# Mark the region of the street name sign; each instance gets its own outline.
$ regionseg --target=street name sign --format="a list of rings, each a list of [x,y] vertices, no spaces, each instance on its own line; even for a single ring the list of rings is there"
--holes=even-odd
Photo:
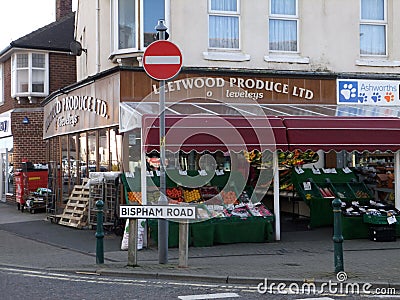
[[[192,206],[184,206],[162,205],[150,205],[146,206],[138,205],[120,205],[119,212],[120,218],[128,218],[151,219],[196,219],[196,207]]]
[[[156,80],[167,80],[172,78],[178,74],[182,66],[182,54],[178,46],[171,42],[164,40],[159,40],[150,44],[146,49],[143,56],[143,66],[146,73],[151,77]]]

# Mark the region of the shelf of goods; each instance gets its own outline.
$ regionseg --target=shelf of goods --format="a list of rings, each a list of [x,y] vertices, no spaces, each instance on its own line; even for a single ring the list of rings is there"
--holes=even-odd
[[[222,244],[244,242],[264,242],[273,240],[273,226],[274,216],[262,203],[252,204],[246,192],[238,193],[233,186],[227,183],[232,182],[245,181],[239,174],[224,173],[223,175],[214,175],[205,185],[198,188],[189,188],[181,184],[195,177],[196,172],[191,171],[188,175],[170,176],[180,179],[173,183],[167,180],[167,196],[170,203],[176,205],[196,205],[196,213],[197,219],[189,224],[189,244],[193,246],[211,246],[217,244]],[[128,177],[123,173],[122,178],[127,204],[141,204],[140,184],[140,176]],[[179,240],[179,223],[169,220],[169,234],[168,241],[169,247],[177,247]],[[148,219],[148,224],[151,242],[157,243],[158,225],[157,220]],[[158,181],[151,179],[154,184]]]
[[[329,226],[333,225],[333,213],[332,202],[334,198],[340,199],[341,201],[346,203],[354,201],[358,201],[361,203],[365,203],[374,198],[364,183],[357,182],[355,174],[349,168],[345,171],[341,169],[319,170],[319,174],[311,169],[303,169],[301,175],[295,170],[292,171],[292,180],[297,194],[303,199],[310,209],[310,228],[325,226]]]
[[[342,221],[343,239],[362,239],[371,238],[371,228],[378,228],[376,227],[388,228],[393,231],[394,236],[400,236],[400,214],[398,210],[394,208],[394,206],[383,202],[370,200],[366,203],[361,204],[357,200],[350,203],[343,203],[342,208]],[[394,222],[389,225],[389,221]]]

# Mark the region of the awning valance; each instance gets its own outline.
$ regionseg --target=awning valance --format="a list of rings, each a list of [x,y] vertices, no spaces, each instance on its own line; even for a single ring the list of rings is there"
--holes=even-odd
[[[225,152],[231,150],[237,152],[244,150],[251,151],[256,149],[262,151],[267,150],[271,151],[280,150],[286,151],[288,143],[286,139],[286,128],[284,127],[281,119],[277,117],[257,117],[223,116],[197,115],[178,115],[180,116],[167,115],[165,120],[166,134],[165,147],[167,151],[176,152],[180,150],[187,152],[194,150],[200,152],[207,151],[214,152],[219,150]],[[150,152],[154,150],[159,151],[160,142],[159,139],[159,121],[158,116],[150,115],[146,115],[142,118],[144,143],[146,152]]]
[[[359,105],[293,105],[209,103],[200,103],[182,102],[168,105],[166,109],[166,149],[172,151],[182,150],[186,152],[193,150],[201,152],[206,150],[213,152],[218,150],[225,151],[230,149],[235,151],[248,150],[290,150],[359,151],[400,151],[400,107],[387,107]],[[159,137],[158,108],[158,103],[145,103],[120,103],[120,130],[124,132],[140,127],[146,151],[158,150],[160,141]]]
[[[377,150],[384,151],[396,151],[400,149],[400,118],[394,118],[353,117],[311,117],[307,116],[301,117],[289,117],[282,117],[282,119],[287,131],[288,146],[289,150],[321,150],[328,151],[332,150],[339,151],[343,150],[350,151],[369,151],[373,152]]]

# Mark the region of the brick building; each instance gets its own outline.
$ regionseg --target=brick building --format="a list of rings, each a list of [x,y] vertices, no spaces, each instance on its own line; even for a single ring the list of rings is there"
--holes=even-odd
[[[24,36],[10,43],[8,47],[0,51],[0,121],[1,125],[0,140],[0,165],[3,166],[0,175],[0,201],[15,202],[13,171],[21,168],[23,161],[28,161],[34,164],[43,164],[47,162],[46,143],[43,139],[43,108],[39,103],[52,92],[76,81],[76,58],[70,54],[70,44],[74,39],[74,12],[72,12],[72,0],[55,0],[56,17],[55,21]]]

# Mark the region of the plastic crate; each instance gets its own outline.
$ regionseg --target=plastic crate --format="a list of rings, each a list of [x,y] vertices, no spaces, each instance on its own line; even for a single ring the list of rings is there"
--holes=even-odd
[[[341,200],[352,200],[356,199],[356,197],[353,191],[347,183],[333,183],[329,184],[332,186],[333,191],[337,197]]]
[[[349,183],[349,185],[353,192],[357,200],[358,199],[365,200],[372,199],[373,197],[370,192],[366,185],[363,183]]]
[[[371,241],[384,242],[389,242],[396,241],[396,230],[395,226],[371,226],[369,229],[369,237]]]

